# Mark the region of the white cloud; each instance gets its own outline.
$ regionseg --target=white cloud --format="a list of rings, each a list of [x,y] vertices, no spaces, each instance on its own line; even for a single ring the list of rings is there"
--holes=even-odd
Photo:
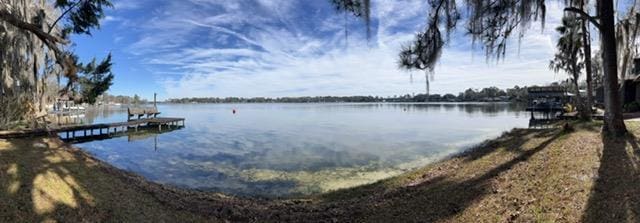
[[[114,2],[113,3],[113,8],[117,10],[128,10],[137,9],[141,7],[141,1],[139,0],[119,0]]]
[[[160,10],[143,24],[139,40],[130,46],[130,52],[143,58],[151,66],[160,66],[154,70],[158,82],[164,87],[168,97],[217,96],[241,96],[245,97],[260,96],[347,95],[388,95],[424,92],[424,73],[413,72],[415,82],[410,82],[409,73],[397,69],[396,60],[397,52],[401,44],[412,39],[415,32],[424,25],[425,1],[377,1],[373,2],[374,38],[367,43],[362,22],[349,17],[349,47],[345,48],[343,15],[336,13],[326,1],[310,1],[303,4],[293,0],[275,1],[261,0],[257,2],[191,0],[178,3],[173,2]],[[512,41],[507,60],[487,64],[483,53],[459,46],[468,46],[470,39],[461,35],[454,37],[445,51],[438,66],[432,88],[435,93],[454,93],[470,87],[476,88],[490,86],[509,87],[516,85],[545,84],[565,77],[551,73],[547,68],[554,49],[552,28],[556,26],[562,13],[561,7],[552,3],[548,5],[547,27],[545,33],[540,32],[540,27],[533,24],[518,49],[516,40]]]

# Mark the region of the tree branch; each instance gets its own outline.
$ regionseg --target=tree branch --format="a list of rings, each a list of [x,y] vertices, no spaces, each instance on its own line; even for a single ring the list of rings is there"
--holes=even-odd
[[[82,0],[79,0],[79,1],[75,3],[72,5],[59,16],[49,27],[49,29],[48,33],[52,33],[51,32],[58,22],[68,13],[74,8],[82,2]]]
[[[68,44],[68,41],[59,37],[45,33],[41,28],[36,25],[31,23],[25,22],[17,18],[6,10],[0,10],[0,19],[1,19],[14,26],[21,29],[26,30],[32,33],[48,45],[50,46],[57,43],[64,44]]]
[[[585,19],[586,19],[592,23],[596,28],[600,29],[601,26],[600,25],[596,18],[597,17],[590,16],[589,14],[582,10],[578,8],[574,7],[568,7],[563,10],[566,12],[572,12],[577,14],[580,15],[580,18]]]
[[[57,44],[61,44],[65,45],[69,43],[69,41],[57,36],[46,33],[40,27],[36,25],[31,23],[25,22],[17,18],[11,13],[5,9],[0,9],[0,19],[18,28],[29,32],[33,34],[41,40],[49,49],[53,51],[56,57],[56,62],[64,69],[70,65],[65,59],[66,57],[64,52],[59,48]]]

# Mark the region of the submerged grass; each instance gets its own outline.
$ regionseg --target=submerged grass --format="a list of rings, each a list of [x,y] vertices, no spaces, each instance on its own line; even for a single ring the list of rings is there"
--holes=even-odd
[[[426,166],[411,172],[363,186],[335,191],[302,199],[276,199],[240,198],[205,192],[183,190],[149,182],[138,176],[118,170],[54,139],[41,139],[0,141],[0,221],[123,221],[127,222],[148,221],[217,221],[221,220],[267,222],[294,221],[405,222],[640,222],[640,149],[635,136],[640,134],[640,125],[636,122],[627,122],[630,133],[628,137],[615,139],[600,137],[600,122],[573,123],[574,130],[552,129],[516,129],[464,153]],[[257,179],[279,178],[279,173],[256,172],[248,174]]]
[[[335,201],[347,198],[374,197],[367,194],[377,194],[380,198],[370,198],[370,208],[389,211],[367,211],[363,208],[364,213],[357,218],[366,220],[387,219],[414,221],[491,222],[498,221],[561,221],[576,222],[581,220],[597,171],[599,156],[602,150],[602,143],[594,125],[579,123],[574,132],[567,132],[560,129],[535,130],[525,129],[516,129],[463,154],[425,167],[419,170],[363,187],[326,194],[320,197],[330,201]]]

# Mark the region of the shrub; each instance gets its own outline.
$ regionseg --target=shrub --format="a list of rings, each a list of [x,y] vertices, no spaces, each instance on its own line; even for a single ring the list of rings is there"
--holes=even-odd
[[[625,112],[636,112],[640,111],[640,102],[636,101],[629,103],[624,105],[623,108]]]

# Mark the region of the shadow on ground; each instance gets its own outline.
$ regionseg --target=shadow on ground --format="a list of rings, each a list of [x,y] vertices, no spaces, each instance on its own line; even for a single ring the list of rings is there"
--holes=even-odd
[[[186,220],[197,221],[204,219],[183,211],[178,211],[165,207],[152,196],[141,192],[124,181],[105,172],[96,161],[84,155],[73,148],[66,147],[61,141],[54,138],[41,138],[25,140],[0,140],[0,222],[44,222],[51,221],[74,222],[99,222],[103,221],[128,222]]]
[[[202,221],[218,219],[227,219],[235,221],[272,222],[294,221],[317,222],[375,222],[386,221],[407,222],[426,222],[459,220],[460,214],[483,205],[486,200],[497,193],[496,182],[510,181],[502,178],[507,174],[527,174],[536,169],[543,175],[548,173],[545,165],[552,164],[553,154],[564,151],[564,145],[589,138],[590,150],[584,152],[590,154],[589,169],[597,172],[598,178],[593,181],[592,191],[583,190],[584,200],[576,207],[570,207],[585,222],[638,222],[640,214],[640,147],[636,138],[632,135],[622,139],[603,139],[604,149],[600,150],[594,127],[578,137],[572,132],[566,132],[559,129],[529,130],[515,130],[498,139],[490,141],[466,153],[406,175],[353,189],[346,189],[319,196],[317,200],[276,200],[227,197],[204,192],[181,190],[144,181],[141,177],[130,175],[116,177],[121,171],[111,168],[101,167],[98,162],[48,139],[8,141],[0,141],[0,221],[38,221],[57,220],[74,222],[81,221],[111,221],[128,222],[151,221]],[[501,217],[495,221],[523,220],[508,214],[491,214]],[[555,197],[554,184],[541,192],[550,192]],[[595,153],[603,151],[598,168]],[[526,189],[535,188],[534,184],[518,185]],[[570,169],[560,164],[558,171]],[[522,179],[536,179],[537,175]],[[548,209],[547,213],[561,213]],[[498,205],[510,205],[509,201]]]
[[[339,219],[347,221],[379,221],[384,219],[408,222],[431,222],[445,220],[451,220],[452,216],[462,212],[475,202],[495,192],[492,183],[499,175],[510,170],[515,166],[521,163],[525,163],[533,156],[546,149],[560,137],[570,134],[557,129],[547,129],[543,130],[515,130],[504,135],[498,140],[492,140],[479,147],[459,156],[460,162],[450,166],[439,165],[438,169],[425,171],[424,175],[417,177],[425,179],[399,187],[395,185],[385,189],[385,182],[363,187],[363,189],[338,191],[327,195],[326,198],[335,201],[342,207],[348,207]],[[494,154],[503,149],[505,153],[513,153],[513,157],[505,160],[491,158],[490,167],[474,170],[465,177],[454,176],[461,170],[456,169],[458,165],[467,165],[472,162]],[[339,202],[345,197],[353,198],[352,204]],[[440,171],[450,173],[436,174]],[[450,167],[453,170],[442,170]]]
[[[638,145],[638,140],[632,133],[624,138],[616,138],[604,137],[603,140],[604,147],[596,180],[587,204],[586,210],[582,220],[584,222],[640,222],[640,148]]]

